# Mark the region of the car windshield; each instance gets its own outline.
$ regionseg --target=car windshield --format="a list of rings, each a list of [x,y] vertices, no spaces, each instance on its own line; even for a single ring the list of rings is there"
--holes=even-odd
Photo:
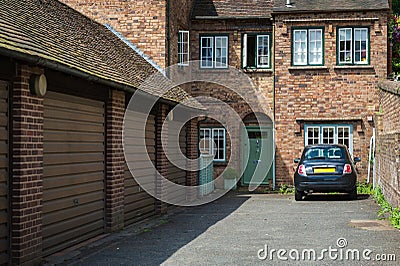
[[[341,147],[310,147],[305,150],[304,157],[305,160],[316,160],[335,159],[345,159],[345,149]]]

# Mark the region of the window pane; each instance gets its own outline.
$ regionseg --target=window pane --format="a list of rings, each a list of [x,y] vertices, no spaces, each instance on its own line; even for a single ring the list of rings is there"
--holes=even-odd
[[[294,30],[293,49],[293,64],[296,65],[306,65],[307,63],[307,30]]]
[[[213,67],[213,37],[201,37],[201,66],[204,67],[208,68]]]
[[[359,64],[366,64],[368,59],[367,58],[367,43],[368,41],[367,36],[367,32],[368,30],[364,28],[361,29],[357,28],[359,29],[354,29],[354,36],[355,34],[354,43],[354,55],[355,59],[354,63]]]
[[[179,31],[178,36],[178,65],[188,65],[189,57],[189,32],[187,31]]]
[[[336,128],[330,127],[323,127],[322,131],[323,133],[323,138],[322,143],[325,144],[334,144],[334,129]]]
[[[310,39],[309,40],[309,64],[313,65],[318,64],[322,64],[322,30],[320,29],[317,29],[313,30],[309,30]]]
[[[216,60],[215,67],[227,67],[228,55],[228,46],[227,48],[228,40],[227,42],[228,37],[215,37],[216,47],[215,62]]]
[[[267,35],[259,35],[257,39],[257,48],[258,46],[257,55],[257,67],[269,67],[269,36]]]
[[[351,63],[352,61],[352,51],[351,53],[352,47],[352,29],[348,28],[344,28],[346,29],[339,29],[339,63]]]
[[[319,142],[319,127],[309,127],[307,130],[307,143],[305,144],[309,145],[318,144]]]

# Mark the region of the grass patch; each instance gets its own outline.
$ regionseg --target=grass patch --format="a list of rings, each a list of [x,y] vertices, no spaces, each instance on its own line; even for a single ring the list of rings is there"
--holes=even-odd
[[[294,194],[295,190],[295,188],[287,185],[285,184],[281,185],[281,186],[278,191],[279,194]]]
[[[372,195],[374,195],[375,192],[371,184],[366,183],[362,183],[358,182],[357,185],[357,194]]]
[[[374,192],[374,197],[376,201],[380,206],[381,208],[378,212],[378,218],[381,219],[388,219],[393,227],[397,229],[400,229],[400,212],[398,207],[394,208],[388,203],[383,194],[381,188],[377,188]]]

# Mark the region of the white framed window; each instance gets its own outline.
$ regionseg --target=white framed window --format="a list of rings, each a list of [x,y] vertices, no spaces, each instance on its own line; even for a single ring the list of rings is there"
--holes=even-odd
[[[351,125],[331,124],[318,125],[312,124],[306,125],[304,126],[305,132],[305,146],[309,145],[320,144],[342,144],[348,147],[350,153],[353,154],[353,128]]]
[[[320,142],[319,137],[320,139],[320,127],[313,127],[311,126],[307,128],[307,134],[306,141],[306,145],[310,145],[319,144]]]
[[[323,65],[323,32],[324,32],[322,28],[315,28],[311,29],[294,29],[292,35],[292,63],[294,66],[319,65]]]
[[[189,31],[185,31],[181,30],[178,33],[178,65],[181,66],[188,66],[189,64]]]
[[[201,36],[200,41],[200,50],[201,68],[228,68],[228,36]]]
[[[319,143],[326,144],[334,144],[335,142],[335,128],[330,126],[326,126],[322,127],[322,142]]]
[[[338,28],[338,63],[341,64],[369,64],[369,28]]]
[[[342,144],[348,146],[346,147],[350,147],[350,140],[351,142],[350,135],[350,127],[348,126],[338,126],[337,129],[338,144]]]
[[[226,132],[225,128],[200,128],[200,143],[199,148],[201,153],[214,154],[214,161],[222,162],[226,161]]]
[[[270,35],[266,34],[244,34],[242,38],[243,38],[242,47],[242,57],[243,55],[242,64],[242,68],[270,68]]]

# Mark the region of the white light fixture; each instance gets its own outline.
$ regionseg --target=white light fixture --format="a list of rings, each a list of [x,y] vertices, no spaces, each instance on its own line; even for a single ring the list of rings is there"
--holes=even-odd
[[[45,75],[44,74],[36,75],[35,74],[31,76],[30,81],[30,90],[32,94],[38,96],[42,97],[46,94],[47,90],[47,80]]]

